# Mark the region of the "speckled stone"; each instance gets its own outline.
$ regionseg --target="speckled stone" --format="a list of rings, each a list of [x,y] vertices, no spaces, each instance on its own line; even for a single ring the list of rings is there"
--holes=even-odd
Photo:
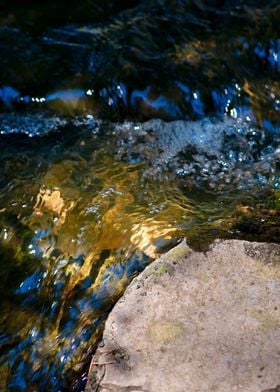
[[[195,253],[183,242],[152,264],[130,284],[124,295],[115,306],[106,323],[103,340],[93,358],[86,392],[134,392],[138,391],[153,392],[230,392],[234,391],[245,392],[277,391],[280,384],[280,245],[248,242],[232,240],[233,241],[216,241],[206,253]]]

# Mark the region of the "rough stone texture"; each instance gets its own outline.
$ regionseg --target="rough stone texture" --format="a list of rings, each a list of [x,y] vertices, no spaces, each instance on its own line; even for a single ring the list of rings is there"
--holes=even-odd
[[[102,342],[93,358],[86,392],[134,392],[138,391],[153,392],[227,392],[238,391],[243,392],[278,391],[280,383],[280,245],[237,241],[216,241],[207,253],[192,252],[184,242],[153,263],[131,283],[122,299],[116,304],[107,321]]]

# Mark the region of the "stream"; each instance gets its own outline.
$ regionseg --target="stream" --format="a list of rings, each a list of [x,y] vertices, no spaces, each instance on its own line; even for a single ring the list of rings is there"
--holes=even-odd
[[[97,1],[39,2],[30,0],[25,7],[20,1],[4,1],[0,13],[0,259],[0,391],[60,392],[84,390],[91,357],[100,339],[107,315],[133,278],[153,260],[186,237],[189,246],[203,252],[215,238],[238,238],[253,241],[280,242],[280,33],[279,29],[280,9],[278,1],[204,0]]]

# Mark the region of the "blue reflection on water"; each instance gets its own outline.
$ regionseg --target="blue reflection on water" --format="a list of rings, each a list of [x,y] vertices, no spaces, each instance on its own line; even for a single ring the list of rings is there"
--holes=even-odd
[[[197,91],[193,93],[193,99],[191,99],[191,105],[194,112],[196,114],[200,116],[204,114],[204,105],[201,99],[200,98],[200,93]]]
[[[161,96],[159,96],[154,100],[150,100],[147,102],[149,105],[157,110],[163,109],[166,113],[175,118],[177,116],[182,114],[176,104],[165,97]]]
[[[46,96],[46,101],[50,101],[58,99],[65,102],[74,101],[79,99],[85,96],[85,92],[81,89],[70,89],[68,90],[61,90],[51,93]]]
[[[0,89],[0,98],[3,102],[6,107],[10,109],[12,108],[12,102],[18,99],[20,95],[20,94],[17,90],[12,87],[8,86],[5,86]]]
[[[16,290],[22,308],[27,312],[38,312],[38,317],[34,319],[34,327],[28,329],[23,337],[21,327],[14,336],[1,335],[0,340],[3,345],[13,343],[13,347],[7,351],[3,358],[13,376],[9,381],[9,391],[24,391],[30,381],[36,383],[41,390],[57,391],[63,390],[68,382],[64,376],[65,366],[83,355],[81,347],[92,338],[106,317],[121,290],[116,289],[115,285],[123,279],[125,286],[136,273],[142,271],[150,259],[140,251],[134,251],[129,256],[123,251],[116,251],[114,254],[116,261],[108,266],[100,278],[100,284],[93,286],[95,280],[90,276],[86,277],[65,296],[67,286],[69,282],[67,275],[67,264],[81,261],[84,257],[72,258],[66,263],[59,258],[53,262],[58,264],[63,261],[59,275],[44,274],[44,264],[24,280]],[[44,238],[48,231],[36,231],[36,240]],[[59,320],[59,324],[56,338],[50,338],[53,328]],[[33,364],[40,363],[40,368],[34,371]],[[108,257],[112,257],[112,253],[109,252],[104,260],[105,263]],[[62,311],[62,318],[57,318]],[[85,323],[81,320],[91,320]],[[54,358],[54,349],[56,353]]]
[[[241,42],[244,49],[249,49],[250,46],[248,42],[245,37],[241,36],[239,38]]]
[[[176,84],[185,94],[185,99],[188,103],[190,99],[190,97],[191,92],[189,88],[189,87],[182,83],[183,82],[177,81]]]
[[[266,54],[264,46],[260,43],[258,43],[255,48],[254,51],[254,52],[260,59],[264,59],[266,56]]]
[[[20,287],[16,290],[16,294],[25,294],[29,293],[34,290],[39,288],[42,278],[42,273],[41,271],[37,271],[28,277],[21,283]]]
[[[130,101],[132,106],[136,106],[137,102],[137,98],[138,100],[139,98],[145,101],[145,102],[148,101],[148,94],[150,93],[151,89],[151,87],[149,86],[147,86],[146,89],[142,90],[134,90],[131,94]]]
[[[213,101],[215,109],[220,113],[224,113],[227,105],[227,97],[222,93],[214,89],[211,92],[211,94]]]
[[[278,128],[272,124],[272,122],[267,119],[264,118],[262,121],[262,124],[265,130],[270,131],[268,132],[273,133],[277,132]]]
[[[147,88],[143,90],[134,90],[131,94],[131,96],[130,101],[132,106],[136,106],[139,99],[143,100],[147,105],[154,109],[159,110],[163,110],[169,115],[172,117],[176,118],[178,116],[182,116],[182,114],[180,110],[176,104],[171,100],[168,99],[168,98],[161,95],[157,97],[157,98],[153,100],[148,97],[148,96],[151,91],[151,87],[147,85]]]
[[[276,70],[280,71],[280,39],[275,42],[274,43],[271,39],[270,43],[271,47],[270,45],[268,60],[272,67],[278,69]]]
[[[27,384],[24,376],[24,372],[26,367],[26,363],[22,360],[19,364],[17,368],[10,384],[9,383],[9,387],[12,391],[13,389],[18,390],[22,390],[22,391],[26,390],[27,386]]]
[[[114,81],[111,86],[105,88],[105,87],[100,90],[99,95],[106,101],[109,106],[113,106],[115,109],[118,105],[120,101],[121,102],[126,106],[127,106],[127,90],[125,86],[122,82],[118,82]]]

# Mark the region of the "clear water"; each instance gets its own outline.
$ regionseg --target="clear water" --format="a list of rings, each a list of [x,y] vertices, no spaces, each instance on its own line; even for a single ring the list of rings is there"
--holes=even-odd
[[[279,242],[280,196],[279,163],[280,132],[279,123],[280,92],[279,79],[279,7],[277,2],[221,2],[213,0],[210,5],[203,2],[140,1],[131,3],[97,2],[92,10],[87,1],[69,7],[61,2],[39,7],[31,2],[26,8],[16,2],[0,12],[1,63],[0,164],[0,325],[0,391],[83,391],[88,367],[108,313],[134,276],[156,257],[185,237],[193,247],[203,251],[214,238],[241,238]]]

